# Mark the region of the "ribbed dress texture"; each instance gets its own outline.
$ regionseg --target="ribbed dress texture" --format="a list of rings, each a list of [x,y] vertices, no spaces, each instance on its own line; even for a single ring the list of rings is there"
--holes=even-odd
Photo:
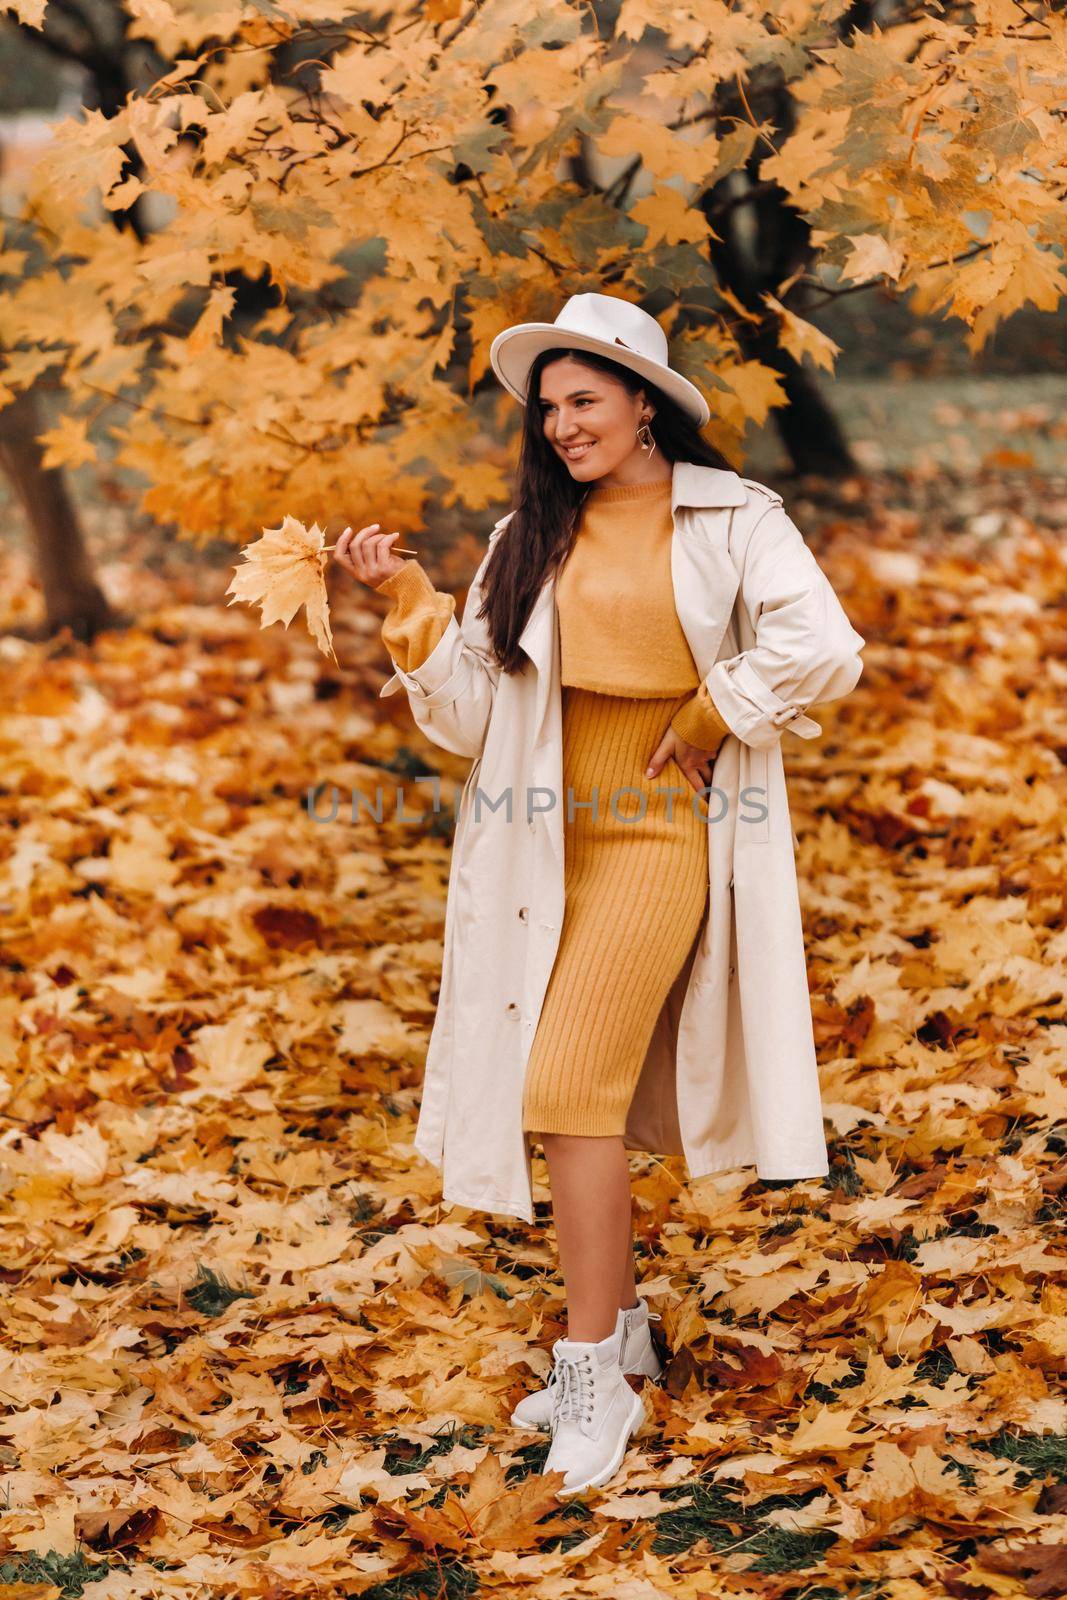
[[[523,1080],[523,1129],[533,1133],[620,1136],[660,1009],[700,929],[708,892],[705,806],[672,760],[652,779],[644,771],[669,726],[693,744],[714,752],[728,730],[702,684],[674,607],[669,555],[673,526],[669,481],[628,487],[592,487],[586,497],[573,547],[556,580],[561,660],[565,908],[559,944]],[[378,588],[394,598],[395,609],[383,623],[382,638],[404,671],[430,654],[453,611],[410,561],[404,571]]]

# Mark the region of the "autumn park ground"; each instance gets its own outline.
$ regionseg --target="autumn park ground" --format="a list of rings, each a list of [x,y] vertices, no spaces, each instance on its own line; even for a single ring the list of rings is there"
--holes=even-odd
[[[641,1288],[661,1316],[671,1360],[616,1480],[569,1503],[539,1473],[548,1441],[509,1428],[511,1406],[545,1374],[564,1313],[542,1160],[536,1160],[538,1227],[437,1205],[438,1176],[411,1148],[439,968],[449,840],[447,820],[315,823],[303,805],[316,782],[367,793],[431,770],[459,779],[467,768],[420,738],[402,701],[376,699],[389,665],[377,635],[382,603],[335,572],[329,590],[339,670],[317,652],[299,617],[287,631],[225,601],[236,545],[179,546],[138,511],[136,485],[104,463],[71,476],[107,595],[137,621],[86,646],[2,636],[4,821],[0,858],[0,1086],[3,1092],[3,1467],[14,1505],[4,1512],[3,1596],[328,1596],[651,1600],[728,1594],[783,1597],[1056,1596],[1067,1590],[1067,1423],[1063,1209],[1067,1169],[1067,848],[1066,376],[1052,373],[832,386],[864,472],[837,483],[790,482],[768,433],[742,468],[780,489],[867,645],[857,691],[819,714],[822,739],[788,744],[787,761],[831,1166],[828,1178],[766,1185],[749,1169],[688,1185],[681,1158],[632,1160]],[[1,485],[4,628],[36,620],[40,607],[20,514]],[[460,588],[492,517],[440,518],[436,578]]]

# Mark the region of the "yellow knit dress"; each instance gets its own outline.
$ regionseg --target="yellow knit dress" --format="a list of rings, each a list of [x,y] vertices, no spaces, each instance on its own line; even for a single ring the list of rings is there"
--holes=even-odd
[[[558,949],[524,1075],[523,1128],[534,1133],[620,1135],[660,1008],[692,944],[707,904],[706,808],[672,760],[652,779],[644,771],[669,725],[689,743],[714,753],[728,729],[706,693],[675,611],[670,566],[672,484],[668,481],[633,487],[592,487],[585,497],[575,543],[556,581],[561,653],[565,910]],[[425,660],[447,625],[455,600],[435,591],[417,562],[409,561],[398,575],[378,587],[395,602],[382,627],[382,641],[405,671]]]

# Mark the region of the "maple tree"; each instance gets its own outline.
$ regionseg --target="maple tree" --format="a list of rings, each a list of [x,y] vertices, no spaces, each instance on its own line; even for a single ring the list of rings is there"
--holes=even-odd
[[[106,427],[120,461],[148,480],[143,509],[191,537],[243,537],[286,514],[325,522],[344,507],[384,509],[417,526],[433,483],[474,512],[507,499],[508,467],[470,401],[485,374],[490,337],[508,322],[553,317],[566,294],[602,287],[656,305],[679,366],[708,392],[713,411],[708,437],[739,463],[744,430],[786,403],[781,374],[744,350],[754,325],[773,327],[776,344],[797,362],[831,372],[837,348],[795,305],[868,283],[890,286],[920,313],[958,317],[973,351],[1021,305],[1053,310],[1065,289],[1063,167],[1067,138],[1061,83],[1067,63],[1067,20],[1051,6],[1020,7],[1009,0],[902,10],[888,28],[836,36],[843,3],[801,0],[782,15],[752,4],[625,0],[609,18],[580,3],[373,6],[355,23],[342,0],[265,0],[253,7],[183,9],[155,0],[129,26],[174,61],[157,83],[107,116],[97,110],[62,122],[36,170],[25,209],[41,254],[10,246],[0,257],[7,284],[0,298],[0,405],[46,371],[65,393],[65,414],[44,436],[49,465],[92,460],[91,419]],[[736,177],[779,193],[808,229],[822,277],[798,271],[747,306],[715,276],[707,250],[721,237],[700,204]],[[170,218],[143,238],[95,224],[84,208],[92,193],[115,215],[152,192]],[[268,279],[280,300],[251,323],[233,327],[235,271]],[[578,148],[630,162],[621,181],[589,187],[573,181],[565,158]],[[789,89],[793,126],[784,138],[752,112],[751,99],[766,79]],[[320,59],[285,82],[270,79],[276,48],[308,37],[321,41]],[[45,0],[13,0],[24,24],[40,25]],[[722,111],[722,89],[739,92],[740,115]],[[632,180],[639,167],[650,187],[635,198]],[[515,415],[499,396],[501,432]],[[645,49],[650,28],[666,48]]]

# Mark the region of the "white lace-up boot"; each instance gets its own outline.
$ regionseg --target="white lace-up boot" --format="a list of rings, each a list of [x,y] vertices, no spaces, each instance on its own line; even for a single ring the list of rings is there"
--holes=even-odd
[[[605,1484],[620,1467],[632,1432],[644,1420],[645,1408],[640,1397],[629,1385],[619,1364],[622,1330],[618,1328],[601,1342],[558,1339],[552,1348],[558,1375],[553,1394],[552,1441],[541,1472],[563,1471],[565,1477],[558,1492],[562,1497]]]
[[[658,1314],[649,1311],[647,1301],[640,1299],[635,1307],[618,1309],[615,1333],[621,1332],[620,1365],[623,1372],[658,1379],[664,1368],[650,1337],[649,1322],[661,1320]],[[511,1423],[517,1427],[549,1431],[558,1369],[554,1365],[546,1385],[526,1396],[517,1404],[511,1415]]]

